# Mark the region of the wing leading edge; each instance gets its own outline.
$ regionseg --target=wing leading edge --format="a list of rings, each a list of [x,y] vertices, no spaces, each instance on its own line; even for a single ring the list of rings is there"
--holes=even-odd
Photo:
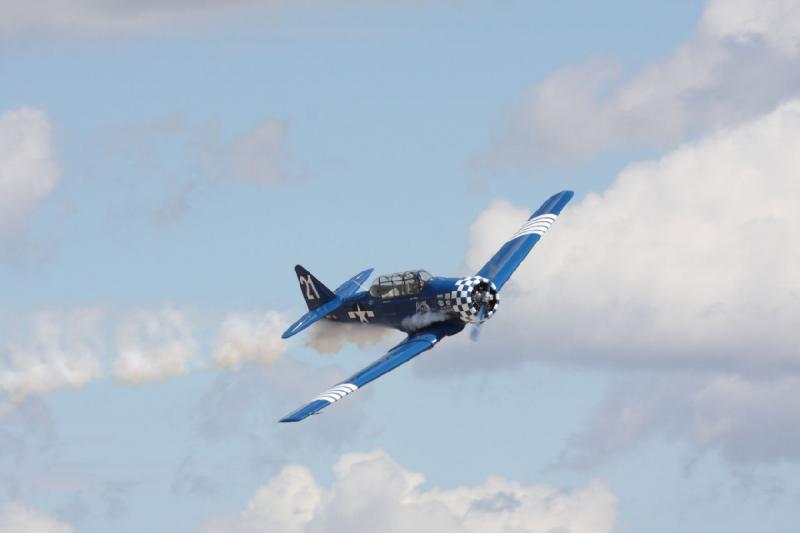
[[[329,389],[315,398],[310,402],[280,420],[280,422],[298,422],[318,412],[324,408],[337,401],[410,360],[425,351],[430,349],[445,336],[454,333],[454,326],[443,323],[422,330],[412,335],[391,349],[384,355],[373,363],[342,382]],[[458,325],[457,330],[463,329],[463,325]]]
[[[552,196],[542,204],[540,208],[534,212],[525,224],[515,233],[508,240],[476,275],[491,279],[498,290],[504,285],[531,250],[558,217],[562,210],[572,198],[574,194],[572,191],[562,191]]]

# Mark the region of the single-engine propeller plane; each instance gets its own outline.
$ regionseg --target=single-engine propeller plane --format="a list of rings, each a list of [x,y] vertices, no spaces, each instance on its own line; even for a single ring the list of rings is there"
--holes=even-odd
[[[348,395],[434,346],[445,337],[461,332],[467,324],[473,324],[472,339],[477,340],[480,325],[494,315],[498,308],[499,292],[531,250],[550,227],[573,196],[573,191],[562,191],[552,196],[510,237],[490,260],[473,276],[462,278],[433,277],[423,269],[378,277],[367,292],[358,290],[372,273],[372,268],[361,272],[332,291],[299,264],[295,267],[302,293],[310,310],[283,333],[282,338],[291,337],[323,318],[338,323],[354,322],[367,325],[372,324],[398,329],[408,334],[407,338],[392,348],[375,362],[315,398],[310,402],[283,418],[279,422],[298,422]]]

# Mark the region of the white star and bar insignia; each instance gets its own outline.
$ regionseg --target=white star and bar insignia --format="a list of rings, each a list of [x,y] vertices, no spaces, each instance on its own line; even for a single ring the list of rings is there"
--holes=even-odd
[[[354,311],[348,311],[348,316],[353,319],[357,318],[363,323],[367,323],[369,322],[368,318],[374,318],[375,315],[373,311],[369,310],[362,310],[359,304],[357,304]]]

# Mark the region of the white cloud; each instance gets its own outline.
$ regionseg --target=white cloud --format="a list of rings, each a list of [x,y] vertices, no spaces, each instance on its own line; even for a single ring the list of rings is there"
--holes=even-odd
[[[24,400],[28,396],[48,393],[65,386],[79,387],[100,375],[98,355],[102,347],[102,338],[98,329],[102,314],[98,309],[80,309],[68,312],[44,311],[33,314],[28,338],[23,341],[10,342],[0,349],[0,389],[17,402]]]
[[[761,118],[680,148],[661,159],[634,164],[625,169],[603,195],[590,194],[577,205],[569,206],[502,292],[503,306],[485,328],[483,342],[497,344],[492,358],[480,357],[478,349],[458,356],[458,368],[517,361],[530,357],[574,358],[589,362],[612,361],[634,366],[657,364],[773,369],[800,368],[800,281],[800,242],[796,237],[800,228],[800,101],[792,102]],[[475,272],[528,215],[504,203],[493,203],[471,229],[468,269]],[[439,358],[442,365],[452,364],[454,358]]]
[[[4,504],[0,508],[0,533],[71,533],[74,531],[72,527],[55,519],[48,515],[18,502]]]
[[[800,459],[800,430],[795,422],[800,414],[800,377],[795,375],[767,378],[749,378],[732,374],[718,374],[710,376],[688,376],[676,375],[646,378],[642,376],[617,384],[589,417],[587,426],[574,436],[558,463],[567,466],[588,466],[623,452],[654,437],[663,437],[688,442],[698,452],[719,451],[728,461],[736,463],[756,463]]]
[[[772,0],[766,3],[749,0],[716,0],[709,2],[701,23],[710,34],[734,39],[743,42],[758,40],[765,40],[772,46],[794,54],[800,53],[800,29],[797,24],[800,19],[800,3],[796,0]]]
[[[117,358],[114,363],[113,374],[116,379],[124,383],[135,384],[166,379],[184,374],[188,369],[188,365],[197,347],[197,343],[193,336],[191,323],[183,312],[172,306],[166,306],[159,310],[141,310],[133,313],[118,326],[116,336]]]
[[[280,313],[272,311],[264,312],[238,313],[230,313],[224,318],[219,331],[213,356],[215,364],[237,370],[245,363],[249,361],[256,361],[265,366],[274,364],[286,350],[287,344],[281,337],[281,333],[285,330],[288,325],[285,317]]]
[[[772,109],[788,98],[800,94],[800,2],[793,0],[762,2],[755,0],[710,0],[691,38],[679,45],[666,60],[646,65],[631,75],[623,76],[621,67],[613,61],[596,59],[563,68],[529,90],[510,117],[504,131],[492,145],[475,159],[480,171],[523,171],[542,162],[571,160],[622,147],[669,147],[689,137],[756,116]]]
[[[52,126],[45,112],[39,109],[22,108],[0,113],[0,231],[12,229],[24,220],[37,205],[41,203],[56,186],[60,178],[60,170],[55,157],[52,141]]]
[[[285,533],[349,531],[353,533],[381,531],[386,532],[428,531],[468,533],[566,531],[573,533],[599,533],[612,531],[616,520],[616,497],[603,483],[593,482],[585,487],[568,492],[544,485],[526,485],[492,476],[479,486],[421,490],[424,475],[404,469],[384,451],[345,454],[334,467],[335,479],[329,488],[321,486],[306,467],[293,465],[287,467],[260,489],[236,518],[211,522],[201,530],[205,533],[220,531],[246,533],[281,531]]]

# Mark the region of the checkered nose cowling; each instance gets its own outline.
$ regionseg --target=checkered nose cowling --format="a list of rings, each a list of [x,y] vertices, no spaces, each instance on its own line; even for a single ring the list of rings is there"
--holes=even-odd
[[[499,299],[498,292],[495,286],[489,279],[483,277],[476,276],[462,279],[456,281],[456,290],[454,293],[454,309],[463,321],[473,323],[482,322],[489,319],[495,312],[499,303]],[[482,305],[486,308],[482,321],[478,319],[479,311]]]

